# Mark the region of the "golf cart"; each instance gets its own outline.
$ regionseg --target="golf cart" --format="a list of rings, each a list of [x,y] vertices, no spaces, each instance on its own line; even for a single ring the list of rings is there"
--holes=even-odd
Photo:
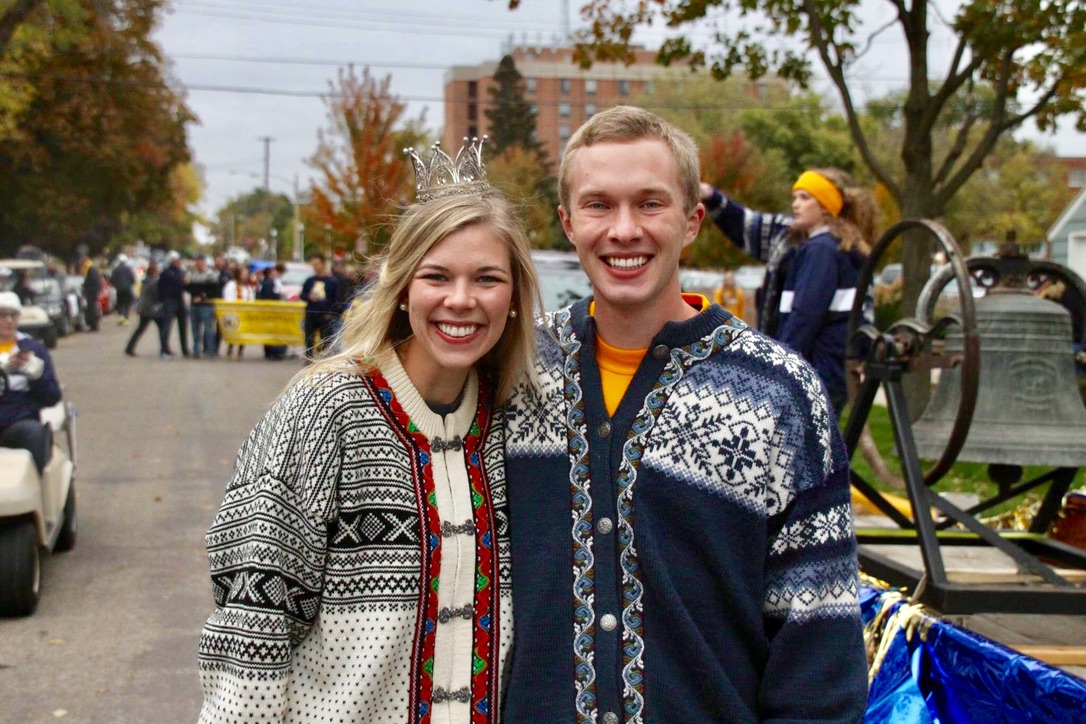
[[[0,447],[0,616],[21,616],[33,613],[39,600],[41,577],[41,561],[43,552],[71,550],[76,540],[76,497],[74,481],[76,444],[74,406],[63,400],[41,411],[41,418],[52,434],[51,454],[43,474],[39,475],[31,453],[26,450]],[[7,377],[0,371],[0,397],[7,392]]]

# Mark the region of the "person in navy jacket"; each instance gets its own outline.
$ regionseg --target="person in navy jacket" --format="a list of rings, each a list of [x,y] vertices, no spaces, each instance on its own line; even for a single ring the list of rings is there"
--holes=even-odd
[[[812,364],[824,383],[835,411],[839,414],[847,400],[845,366],[848,320],[855,298],[859,272],[870,250],[868,239],[872,237],[875,206],[873,196],[869,191],[855,185],[846,173],[838,169],[805,170],[793,185],[792,196],[793,229],[806,235],[806,241],[799,247],[786,277],[780,300],[778,339],[799,353]]]
[[[17,331],[22,306],[15,292],[0,292],[0,368],[5,378],[4,390],[0,397],[0,447],[29,449],[40,475],[48,461],[51,438],[39,415],[41,409],[55,404],[61,400],[61,391],[48,350],[42,342]]]
[[[710,217],[730,241],[767,264],[766,280],[757,295],[758,329],[798,351],[815,368],[824,383],[835,410],[839,413],[847,398],[844,363],[847,338],[847,323],[861,268],[869,252],[869,242],[874,232],[875,201],[870,191],[856,185],[844,171],[830,168],[803,172],[793,187],[792,216],[749,210],[706,183],[701,183],[701,197]]]

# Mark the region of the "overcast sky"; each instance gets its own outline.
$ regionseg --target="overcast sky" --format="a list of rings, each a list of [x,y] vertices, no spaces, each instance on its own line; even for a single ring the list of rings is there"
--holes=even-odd
[[[582,0],[523,0],[521,8],[512,12],[504,0],[174,0],[172,12],[166,16],[157,37],[188,94],[188,103],[201,122],[190,130],[192,145],[208,186],[201,208],[210,215],[228,199],[263,183],[265,137],[269,137],[271,190],[291,195],[295,176],[304,187],[311,171],[305,163],[315,150],[317,130],[327,124],[321,97],[341,65],[369,66],[376,78],[392,75],[392,92],[408,103],[411,117],[427,108],[427,125],[437,132],[442,126],[444,72],[449,67],[499,59],[508,41],[555,44],[565,29],[564,6],[569,6],[569,24],[576,29]],[[866,62],[863,87],[873,96],[905,84],[900,40],[887,33]],[[1063,155],[1086,156],[1086,135],[1067,132],[1039,139]],[[932,41],[935,55],[950,48],[951,38],[937,30]],[[641,40],[652,46],[659,38],[646,34]],[[834,98],[827,85],[817,89],[827,98]],[[867,6],[880,9],[888,4],[880,3]]]

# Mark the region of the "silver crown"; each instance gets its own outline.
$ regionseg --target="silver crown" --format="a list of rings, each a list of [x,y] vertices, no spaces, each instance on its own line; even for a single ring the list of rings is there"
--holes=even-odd
[[[482,147],[488,136],[481,138],[464,139],[464,144],[457,153],[454,159],[442,150],[439,142],[432,145],[433,153],[428,163],[421,158],[413,147],[404,149],[404,153],[410,157],[415,170],[417,202],[422,203],[435,199],[453,195],[486,195],[492,191],[487,181],[482,158]]]

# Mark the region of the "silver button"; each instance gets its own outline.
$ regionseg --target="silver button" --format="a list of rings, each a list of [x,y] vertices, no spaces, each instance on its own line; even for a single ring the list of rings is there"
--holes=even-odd
[[[600,437],[605,438],[609,436],[612,430],[612,427],[610,423],[605,421],[601,423],[598,427],[598,433]]]
[[[606,517],[602,517],[597,523],[597,531],[602,534],[607,534],[611,532],[613,528],[612,520]]]
[[[613,712],[608,711],[604,713],[601,719],[601,724],[619,724],[619,719],[618,715]]]
[[[668,358],[670,352],[669,348],[665,345],[658,345],[653,348],[652,353],[653,357],[657,360],[664,360]]]
[[[611,614],[604,614],[600,620],[600,627],[605,631],[609,632],[615,630],[617,623],[617,618]]]

